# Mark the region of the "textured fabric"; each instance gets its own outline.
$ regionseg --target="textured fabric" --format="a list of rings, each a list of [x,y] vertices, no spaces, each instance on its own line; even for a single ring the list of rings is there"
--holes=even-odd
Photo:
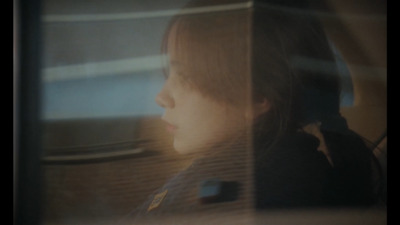
[[[220,153],[211,155],[197,160],[189,167],[178,174],[152,195],[133,215],[136,219],[155,220],[160,216],[186,214],[194,212],[222,212],[245,213],[255,209],[276,208],[309,208],[356,205],[363,202],[355,202],[351,195],[358,195],[353,192],[354,186],[360,187],[356,179],[352,181],[343,181],[342,172],[330,164],[327,158],[322,152],[318,151],[319,141],[315,136],[302,132],[298,132],[287,135],[271,146],[264,139],[254,140],[254,150],[250,152],[243,147],[226,149]],[[201,204],[198,197],[198,193],[201,182],[211,178],[218,178],[223,181],[234,181],[239,183],[239,189],[235,200],[206,204]],[[157,194],[167,191],[166,195],[159,206],[149,211],[149,207]],[[253,154],[251,158],[249,153]]]
[[[319,143],[318,139],[310,135],[304,134],[295,134],[284,138],[267,151],[261,152],[255,152],[255,156],[261,156],[257,162],[255,171],[256,195],[256,208],[273,207],[314,207],[323,205],[327,203],[326,196],[326,189],[329,179],[329,174],[333,169],[326,157],[322,152],[317,150]],[[262,151],[262,149],[257,149],[257,151]]]
[[[339,150],[342,155],[338,156],[338,152],[331,152],[335,158],[332,165],[325,154],[320,149],[318,151],[319,141],[315,136],[302,132],[297,132],[286,136],[266,150],[258,146],[262,146],[263,140],[256,140],[255,151],[255,173],[256,209],[269,208],[318,207],[362,207],[371,205],[375,202],[371,182],[371,153],[360,140],[353,135],[347,134],[335,134],[336,139],[330,136],[323,135],[330,140],[328,142],[336,144],[331,149]]]
[[[243,147],[236,146],[235,148],[225,149],[220,152],[216,152],[204,157],[195,160],[189,167],[172,178],[162,187],[153,193],[132,215],[136,221],[145,221],[148,223],[159,221],[160,217],[171,215],[180,215],[194,213],[247,213],[253,208],[252,197],[252,172],[251,153]],[[217,202],[205,203],[200,202],[199,193],[202,184],[205,180],[216,178],[227,184],[237,184],[237,190],[233,191],[232,195]],[[157,208],[149,210],[156,195],[168,191]],[[177,221],[176,224],[185,224],[184,221]],[[225,188],[222,190],[229,190],[229,188]]]

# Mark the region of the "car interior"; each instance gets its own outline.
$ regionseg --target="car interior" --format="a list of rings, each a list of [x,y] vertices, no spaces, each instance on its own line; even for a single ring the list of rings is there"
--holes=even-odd
[[[14,36],[14,80],[15,84],[14,103],[17,113],[14,117],[15,136],[14,159],[14,219],[21,224],[27,220],[35,221],[40,224],[115,224],[120,219],[130,214],[132,210],[146,200],[150,194],[176,173],[187,166],[190,159],[175,152],[171,144],[171,138],[164,129],[161,119],[162,109],[155,104],[154,98],[163,82],[160,49],[162,34],[171,16],[188,1],[184,0],[154,1],[99,0],[95,1],[72,1],[60,0],[24,1],[15,1]],[[386,1],[351,1],[338,0],[310,1],[310,4],[323,25],[338,54],[338,65],[341,69],[343,82],[341,114],[345,117],[350,128],[361,136],[376,157],[375,163],[376,191],[380,193],[381,203],[375,207],[368,209],[309,210],[305,209],[258,212],[252,214],[253,224],[265,224],[266,220],[274,224],[320,224],[387,224],[387,6]],[[203,221],[196,220],[196,215],[175,215],[187,219],[193,224],[211,224],[215,217],[222,217],[227,224],[233,224],[239,215],[222,214],[205,215]],[[36,18],[36,32],[26,29],[34,20],[29,20],[28,11]],[[167,218],[157,224],[174,224],[175,219]],[[35,46],[40,43],[35,51],[29,50],[28,46]],[[36,71],[36,79],[32,77],[31,71]],[[20,83],[34,87],[27,88]],[[26,32],[28,37],[21,38]]]

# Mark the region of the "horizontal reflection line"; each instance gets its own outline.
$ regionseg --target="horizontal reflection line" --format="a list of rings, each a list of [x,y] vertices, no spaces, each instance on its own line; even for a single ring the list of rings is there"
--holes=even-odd
[[[50,82],[86,78],[90,78],[102,76],[111,76],[126,73],[130,73],[150,71],[160,69],[162,69],[167,61],[167,55],[154,55],[152,56],[140,57],[109,61],[61,66],[45,68],[42,71],[42,77],[44,82]],[[326,61],[301,57],[294,57],[292,60],[293,66],[298,68],[326,73],[327,75],[333,72],[327,68],[337,67],[336,62]],[[386,75],[387,71],[385,67],[376,67],[361,65],[347,64],[348,68],[354,70],[362,70],[366,74]]]
[[[100,21],[105,21],[122,20],[133,19],[150,18],[172,16],[177,15],[190,14],[205,13],[210,12],[225,11],[243,9],[249,8],[252,6],[252,2],[246,2],[244,3],[231,4],[203,7],[199,7],[184,9],[163,10],[148,12],[121,13],[109,14],[97,14],[75,15],[47,15],[43,16],[42,21],[45,22],[77,22]]]
[[[198,7],[183,9],[160,10],[156,11],[146,12],[119,13],[107,14],[98,14],[64,15],[44,15],[42,18],[42,22],[48,23],[57,22],[84,22],[107,21],[113,21],[135,19],[151,18],[173,16],[177,15],[192,14],[213,12],[235,10],[249,8],[253,6],[253,1],[247,2],[214,6]],[[278,6],[271,4],[259,4],[262,6],[272,9],[289,12],[297,14],[313,14],[325,18],[334,18],[350,20],[365,20],[386,21],[386,15],[379,15],[345,14],[341,13],[341,14],[313,11],[302,10],[293,8]]]
[[[51,82],[56,81],[77,79],[84,78],[88,78],[102,76],[110,76],[125,73],[129,73],[162,69],[166,59],[166,55],[155,55],[151,56],[132,58],[102,62],[69,65],[65,66],[60,66],[45,68],[42,71],[43,82]]]

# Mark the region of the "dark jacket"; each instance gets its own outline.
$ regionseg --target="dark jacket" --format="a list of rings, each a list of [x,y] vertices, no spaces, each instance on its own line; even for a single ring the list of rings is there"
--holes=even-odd
[[[146,202],[136,209],[133,215],[137,221],[145,220],[146,222],[158,220],[160,216],[177,215],[183,215],[195,212],[232,212],[241,213],[252,208],[252,197],[248,195],[252,192],[251,186],[252,180],[251,156],[249,151],[244,151],[244,148],[236,146],[237,148],[226,149],[197,159],[187,168],[176,175],[171,179],[162,187],[153,193]],[[219,198],[206,202],[199,196],[202,189],[202,183],[213,179],[219,179],[221,182],[221,190]],[[152,206],[155,199],[161,203],[152,209]],[[182,220],[180,224],[186,224]]]
[[[315,137],[309,134],[302,132],[297,132],[285,136],[267,149],[263,148],[263,140],[255,140],[255,190],[256,194],[255,205],[257,209],[270,208],[291,208],[296,207],[309,208],[354,207],[362,207],[369,206],[375,203],[375,199],[372,189],[371,171],[372,153],[358,137],[354,133],[342,134],[330,134],[330,144],[333,140],[335,152],[330,149],[330,155],[333,160],[333,166],[328,160],[325,154],[318,150],[319,140]]]
[[[341,181],[343,173],[331,165],[324,154],[317,150],[320,141],[313,136],[302,132],[298,132],[282,138],[273,145],[265,144],[263,140],[254,140],[254,151],[250,152],[242,147],[231,148],[197,160],[189,167],[175,176],[161,188],[154,193],[144,204],[135,211],[135,217],[142,219],[153,219],[160,215],[181,214],[196,212],[225,212],[242,213],[249,210],[269,208],[318,207],[349,206],[358,205],[357,199],[370,197],[368,196],[351,197],[364,194],[363,190],[353,191],[362,186],[355,183],[345,183]],[[217,177],[222,182],[220,198],[203,203],[201,196],[202,184],[206,181]]]

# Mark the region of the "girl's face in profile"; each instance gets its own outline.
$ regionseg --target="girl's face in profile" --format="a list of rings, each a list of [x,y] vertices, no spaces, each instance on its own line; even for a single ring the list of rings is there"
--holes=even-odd
[[[167,130],[174,136],[173,145],[176,151],[180,153],[192,153],[226,145],[233,142],[243,141],[253,119],[254,107],[248,105],[250,89],[246,86],[248,82],[249,69],[248,44],[249,38],[246,34],[248,23],[239,16],[234,17],[241,22],[232,27],[232,17],[230,13],[228,18],[218,19],[214,16],[206,17],[191,17],[178,20],[171,28],[168,34],[166,49],[169,59],[169,74],[162,89],[156,98],[156,102],[166,110],[162,118],[167,124]],[[213,24],[212,29],[209,23]]]
[[[182,80],[180,74],[185,72],[185,65],[175,62],[170,65],[169,75],[162,89],[156,98],[156,102],[166,110],[162,118],[167,124],[166,128],[173,136],[173,146],[177,152],[185,154],[204,150],[221,145],[226,141],[237,138],[246,128],[245,110],[239,108],[228,104],[222,104],[205,95],[189,84]]]

